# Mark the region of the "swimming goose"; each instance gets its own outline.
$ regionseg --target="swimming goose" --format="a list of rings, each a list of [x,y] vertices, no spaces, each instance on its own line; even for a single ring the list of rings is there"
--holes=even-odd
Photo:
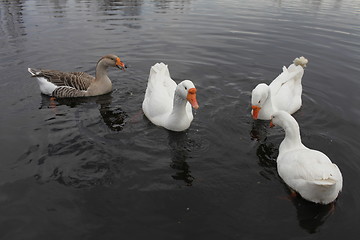
[[[323,204],[327,204],[333,202],[337,197],[342,188],[343,181],[341,173],[337,165],[332,163],[330,159],[323,153],[319,151],[310,149],[303,145],[301,141],[299,126],[296,120],[288,113],[284,111],[278,111],[272,115],[270,125],[278,125],[285,130],[285,138],[281,143],[279,149],[279,154],[277,160],[277,169],[279,175],[289,187],[300,194],[305,199],[312,202]]]
[[[117,56],[111,54],[103,57],[97,62],[95,77],[83,72],[64,72],[53,70],[39,70],[32,68],[28,68],[28,70],[32,76],[37,78],[40,90],[43,94],[59,98],[80,97],[95,96],[109,93],[112,89],[112,83],[107,74],[107,67],[117,67],[122,70],[125,70],[126,66]]]
[[[199,108],[196,98],[196,89],[193,83],[189,80],[185,80],[177,85],[171,78],[169,73],[168,66],[163,63],[158,63],[151,67],[146,91],[142,107],[145,115],[150,121],[156,125],[161,126],[169,130],[176,131],[183,131],[190,127],[193,117],[191,106],[195,109]]]
[[[297,111],[301,107],[302,103],[301,94],[302,96],[302,86],[301,82],[305,67],[308,62],[307,58],[301,57],[295,59],[291,65],[287,69],[284,65],[283,72],[276,78],[273,81],[270,85],[263,83],[258,84],[253,90],[251,99],[252,109],[251,113],[254,119],[270,120],[271,114],[279,110],[283,110],[291,114]]]

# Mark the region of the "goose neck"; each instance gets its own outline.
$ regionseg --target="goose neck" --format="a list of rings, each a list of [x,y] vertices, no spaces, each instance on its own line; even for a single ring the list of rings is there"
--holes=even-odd
[[[272,113],[276,111],[276,110],[273,103],[272,95],[270,87],[268,89],[268,96],[264,104],[263,108],[269,109],[269,113]]]
[[[285,133],[285,137],[284,142],[294,147],[297,146],[302,146],[300,132],[299,126],[296,121],[288,122],[284,127]]]
[[[175,92],[173,104],[173,107],[172,114],[180,114],[184,113],[186,108],[187,100],[182,98]]]
[[[105,79],[103,78],[108,78],[107,75],[107,71],[108,65],[103,62],[104,61],[99,61],[96,67],[95,79],[98,80]]]

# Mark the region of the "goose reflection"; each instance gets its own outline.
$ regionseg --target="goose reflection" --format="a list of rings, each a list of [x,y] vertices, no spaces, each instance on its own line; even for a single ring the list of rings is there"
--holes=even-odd
[[[128,115],[119,107],[112,106],[112,96],[109,94],[100,96],[84,98],[55,99],[42,95],[40,108],[52,110],[58,118],[53,117],[47,120],[45,127],[41,129],[45,137],[42,144],[41,156],[33,158],[31,162],[31,168],[36,172],[34,176],[39,182],[56,181],[63,185],[78,188],[86,188],[98,185],[104,185],[111,184],[116,170],[116,164],[118,157],[114,155],[104,142],[107,142],[108,131],[102,131],[98,127],[92,128],[100,121],[98,116],[100,114],[103,124],[112,131],[120,131],[124,128]],[[77,116],[82,112],[88,112],[86,108],[90,106],[90,110],[95,110],[95,114],[88,119]],[[74,121],[72,117],[65,116],[68,111],[59,107],[66,106],[77,109],[71,112],[75,114],[75,119],[81,121]],[[96,109],[100,111],[96,115]]]
[[[335,203],[333,203],[326,205],[313,203],[308,201],[304,199],[299,195],[290,198],[296,209],[297,213],[297,218],[300,227],[304,229],[310,233],[314,233],[317,232],[319,227],[324,224],[327,219],[334,213],[335,207]],[[290,195],[290,191],[288,190],[288,191]]]
[[[256,134],[256,139],[261,139],[262,141],[259,145],[256,151],[257,156],[259,160],[258,164],[261,168],[259,174],[268,180],[276,180],[283,184],[285,191],[288,196],[289,197],[285,198],[292,202],[296,209],[297,213],[297,219],[300,227],[304,229],[310,233],[315,233],[318,229],[327,219],[334,212],[335,206],[334,204],[323,205],[310,202],[304,199],[298,194],[294,196],[291,192],[289,188],[283,181],[280,177],[277,172],[277,168],[276,159],[278,155],[278,146],[270,142],[268,142],[265,136],[266,130],[261,122],[260,124],[254,124],[251,133],[252,137],[255,132]]]
[[[270,121],[260,120],[255,120],[257,121],[253,121],[252,126],[252,130],[251,128],[250,135],[252,140],[263,141],[265,141],[267,137],[269,122]]]
[[[99,105],[99,112],[104,122],[109,129],[113,131],[121,131],[124,127],[128,116],[127,113],[117,106],[116,107],[112,106],[112,101],[113,97],[109,94],[94,97],[82,98],[73,98],[55,99],[41,94],[42,99],[41,100],[40,109],[47,108],[52,108],[55,110],[57,106],[65,105],[71,107],[69,108],[74,108],[83,104],[90,103],[95,103]]]
[[[269,180],[275,177],[273,176],[278,176],[276,166],[276,158],[278,154],[278,150],[273,143],[267,141],[269,121],[257,120],[252,123],[252,128],[250,131],[250,136],[252,140],[255,140],[260,143],[256,150],[256,154],[259,160],[258,164],[263,169],[260,171],[260,175]]]
[[[190,148],[189,144],[190,140],[187,135],[187,132],[175,132],[169,131],[168,139],[168,143],[170,148],[172,161],[171,166],[177,172],[171,177],[176,180],[181,180],[185,182],[187,186],[191,186],[195,178],[189,173],[191,173],[189,164],[186,161],[189,156]]]
[[[256,153],[257,155],[259,160],[258,164],[262,169],[259,174],[268,180],[270,180],[278,177],[276,166],[276,156],[278,155],[278,151],[275,147],[274,144],[265,142],[261,144],[257,147]]]

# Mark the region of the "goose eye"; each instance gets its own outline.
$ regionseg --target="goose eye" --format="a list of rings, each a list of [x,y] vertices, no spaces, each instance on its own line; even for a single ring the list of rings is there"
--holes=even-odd
[[[187,87],[185,87],[185,90],[187,90]]]
[[[260,101],[259,99],[258,103],[262,102]]]

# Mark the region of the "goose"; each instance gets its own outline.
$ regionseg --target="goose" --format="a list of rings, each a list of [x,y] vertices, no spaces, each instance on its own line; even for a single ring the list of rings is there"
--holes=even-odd
[[[298,122],[287,112],[283,111],[278,111],[272,115],[271,119],[270,126],[278,125],[285,130],[285,138],[281,143],[279,149],[279,154],[277,160],[277,166],[278,174],[288,186],[307,200],[315,203],[326,204],[332,203],[337,198],[339,193],[342,189],[343,180],[342,175],[337,165],[332,163],[330,159],[322,152],[308,148],[302,144]]]
[[[304,73],[304,69],[308,61],[304,56],[296,58],[291,65],[287,69],[284,65],[283,71],[279,76],[274,79],[270,85],[263,83],[258,84],[252,91],[251,103],[252,105],[252,110],[251,112],[253,119],[270,120],[271,115],[275,112],[279,110],[283,110],[289,112],[291,115],[295,112],[301,107],[302,103],[301,94],[302,96],[302,86],[301,81]]]
[[[151,67],[146,90],[144,99],[142,104],[142,108],[145,115],[153,124],[160,126],[172,131],[183,131],[188,129],[193,119],[193,115],[191,106],[195,109],[199,108],[196,97],[196,89],[191,80],[184,80],[177,85],[175,81],[171,79],[168,66],[163,63],[157,63]]]
[[[96,66],[96,72],[94,77],[84,72],[63,72],[55,70],[40,70],[32,68],[27,68],[31,75],[37,79],[41,93],[47,95],[58,98],[80,97],[84,97],[102,95],[111,92],[112,88],[112,83],[107,74],[107,67],[116,67],[121,70],[125,70],[126,66],[116,55],[109,54],[100,58]]]

